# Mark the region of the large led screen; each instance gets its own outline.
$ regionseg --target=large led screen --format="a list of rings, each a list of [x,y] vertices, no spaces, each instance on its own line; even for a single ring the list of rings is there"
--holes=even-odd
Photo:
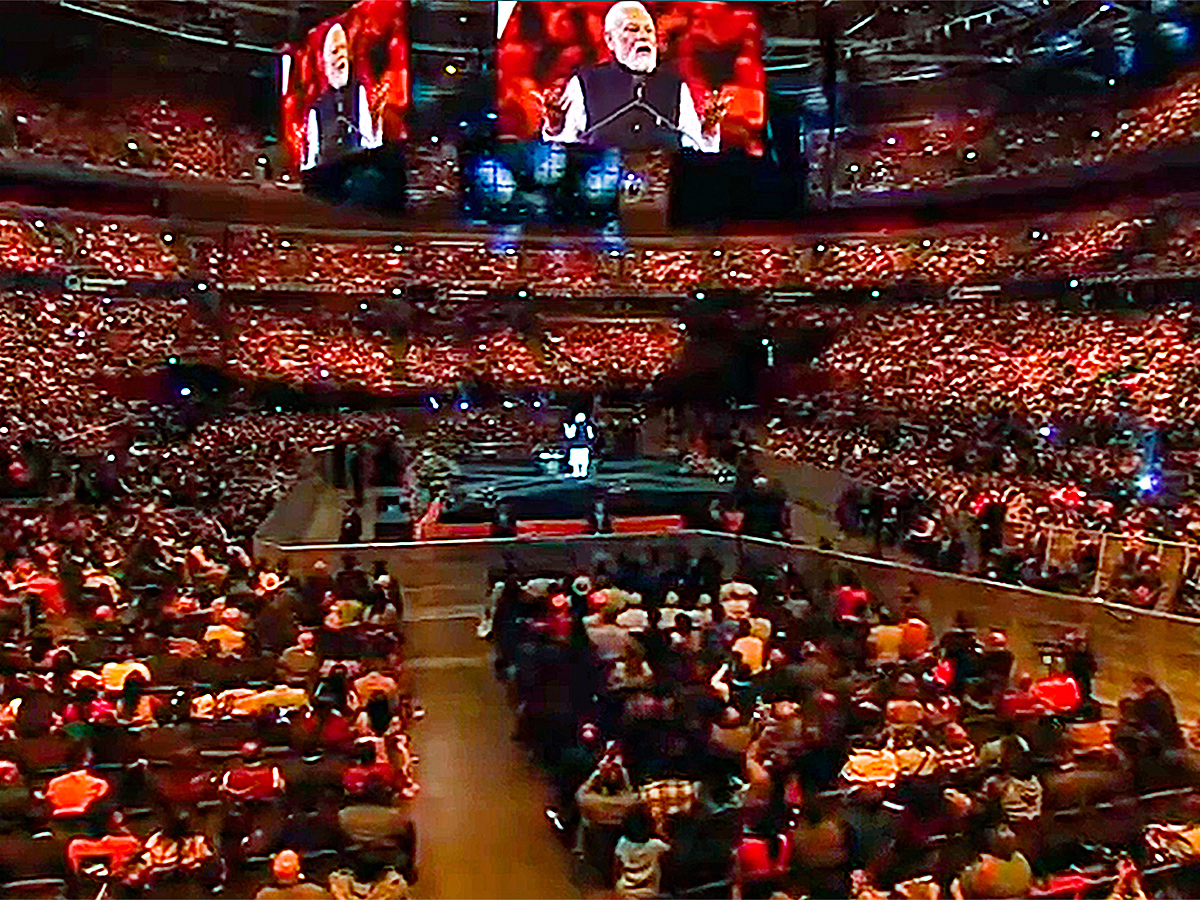
[[[765,77],[761,57],[761,33],[754,4],[703,2],[521,2],[500,5],[497,108],[501,135],[522,140],[534,139],[633,150],[683,148],[712,153],[736,148],[759,155],[765,112]]]
[[[580,224],[600,229],[616,221],[623,175],[621,153],[614,149],[574,147],[542,142],[518,143],[506,142],[477,148],[467,148],[462,157],[464,212],[472,219],[501,223]]]
[[[302,43],[284,48],[281,60],[282,131],[293,169],[308,170],[334,162],[354,152],[371,149],[406,138],[406,113],[410,105],[408,19],[408,0],[365,0],[311,30]]]

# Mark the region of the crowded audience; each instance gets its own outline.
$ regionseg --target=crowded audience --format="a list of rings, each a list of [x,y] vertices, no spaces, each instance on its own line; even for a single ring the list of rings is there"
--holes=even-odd
[[[1010,110],[971,110],[855,129],[839,138],[837,154],[831,152],[826,131],[817,130],[811,137],[809,188],[819,196],[827,195],[826,187],[831,181],[835,194],[864,194],[936,190],[947,186],[1065,171],[1110,162],[1125,162],[1137,154],[1194,143],[1200,126],[1200,73],[1187,70],[1167,85],[1144,94],[1134,106],[1118,109],[1104,103],[1039,103],[1038,108]]]
[[[1045,645],[1046,671],[1019,671],[1005,631],[959,618],[940,636],[930,627],[922,596],[911,586],[895,597],[877,596],[847,570],[800,573],[743,560],[751,575],[730,580],[715,556],[625,556],[599,559],[591,570],[529,571],[514,563],[492,589],[490,629],[499,676],[511,680],[518,703],[518,736],[534,750],[552,777],[554,803],[546,814],[593,879],[618,896],[1025,897],[1104,892],[1122,884],[1171,889],[1170,875],[1143,873],[1166,856],[1173,816],[1184,812],[1199,769],[1168,694],[1148,675],[1135,676],[1114,717],[1103,716],[1093,688],[1098,662],[1082,632],[1064,632]]]

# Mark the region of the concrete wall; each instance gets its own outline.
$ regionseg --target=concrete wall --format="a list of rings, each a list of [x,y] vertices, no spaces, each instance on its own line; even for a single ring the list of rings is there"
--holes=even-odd
[[[890,562],[793,545],[708,532],[658,536],[592,536],[543,541],[489,540],[396,544],[259,546],[267,558],[288,557],[292,570],[300,573],[322,558],[335,570],[344,554],[354,555],[368,568],[375,559],[384,559],[403,586],[410,616],[446,607],[471,607],[481,603],[488,585],[488,572],[504,565],[506,557],[514,559],[522,572],[565,572],[589,568],[598,555],[643,554],[653,546],[667,559],[681,551],[695,556],[710,548],[725,565],[725,573],[790,563],[814,589],[837,568],[850,569],[880,598],[893,601],[910,582],[919,588],[926,613],[939,630],[946,628],[958,610],[967,610],[976,626],[999,626],[1008,629],[1018,665],[1038,674],[1043,670],[1034,648],[1037,641],[1060,636],[1068,628],[1084,628],[1090,635],[1101,666],[1097,689],[1102,698],[1113,701],[1124,693],[1134,672],[1149,671],[1172,693],[1183,716],[1200,716],[1200,621],[1168,614],[1115,607],[1096,600],[997,585],[967,577],[942,574]]]

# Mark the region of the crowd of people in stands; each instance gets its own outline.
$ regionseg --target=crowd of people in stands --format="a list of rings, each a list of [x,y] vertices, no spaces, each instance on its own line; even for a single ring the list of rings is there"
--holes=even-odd
[[[971,110],[910,121],[891,122],[839,134],[836,153],[831,151],[827,132],[817,130],[811,137],[809,188],[822,197],[831,183],[836,194],[863,194],[935,190],[956,184],[1020,177],[1128,160],[1136,154],[1193,143],[1200,132],[1200,73],[1189,70],[1165,87],[1148,93],[1136,106],[1115,110],[1096,102],[1060,108],[1044,107],[1006,112]]]
[[[234,125],[213,111],[186,106],[170,98],[134,102],[105,114],[92,110],[68,107],[31,94],[19,94],[6,87],[3,93],[4,123],[9,146],[19,152],[93,167],[131,169],[175,178],[232,181],[251,178],[263,139],[248,128]]]
[[[871,537],[877,546],[898,545],[935,568],[970,571],[1040,587],[1091,593],[1097,584],[1099,532],[1122,536],[1141,561],[1131,566],[1142,583],[1109,582],[1108,596],[1144,607],[1169,605],[1173,598],[1164,586],[1162,551],[1151,552],[1158,540],[1192,543],[1200,533],[1200,507],[1185,474],[1195,465],[1197,435],[1187,411],[1194,377],[1191,368],[1194,308],[1186,302],[1133,313],[1109,311],[1069,312],[1052,303],[976,303],[874,307],[841,329],[816,364],[829,370],[832,389],[800,404],[770,430],[769,449],[782,458],[842,471],[857,485],[844,497],[840,520],[849,532]],[[1090,535],[1073,539],[1075,552],[1057,559],[1046,544],[1046,526]]]
[[[250,559],[247,541],[182,528],[150,505],[80,507],[69,502],[4,511],[5,564],[0,612],[3,661],[0,689],[0,878],[5,893],[61,883],[69,896],[195,896],[197,891],[230,890],[234,896],[310,896],[402,898],[416,877],[415,830],[404,806],[419,790],[407,732],[422,712],[412,699],[403,662],[402,605],[397,585],[379,562],[370,573],[348,559],[333,569],[320,562],[304,574]]]
[[[458,290],[524,290],[544,297],[695,293],[702,288],[746,290],[891,290],[898,282],[942,288],[1052,279],[1114,281],[1127,278],[1187,276],[1197,270],[1195,239],[1200,219],[1170,204],[1137,212],[1119,210],[1048,220],[1033,226],[1012,224],[872,237],[813,239],[802,244],[765,239],[689,248],[630,245],[623,250],[595,245],[560,247],[413,236],[383,239],[230,226],[221,233],[175,234],[166,223],[15,207],[0,222],[0,260],[8,270],[29,274],[91,273],[139,281],[177,281],[256,291],[289,290],[384,298],[405,296],[408,289],[451,296]]]
[[[1103,719],[1092,688],[1099,664],[1082,633],[1061,633],[1043,649],[1053,661],[1046,673],[1018,670],[1004,629],[973,626],[964,614],[939,639],[928,621],[925,600],[912,585],[895,597],[875,596],[848,571],[778,569],[746,559],[751,576],[730,581],[715,556],[662,558],[653,556],[601,558],[588,571],[509,572],[493,587],[491,628],[499,673],[515,683],[520,737],[536,750],[553,777],[555,804],[547,814],[588,868],[620,897],[679,896],[1015,897],[1084,895],[1090,890],[1137,897],[1140,866],[1159,861],[1152,823],[1167,820],[1195,783],[1197,759],[1167,693],[1147,675],[1136,675],[1115,719]],[[1116,866],[1095,851],[1100,844],[1131,854]]]

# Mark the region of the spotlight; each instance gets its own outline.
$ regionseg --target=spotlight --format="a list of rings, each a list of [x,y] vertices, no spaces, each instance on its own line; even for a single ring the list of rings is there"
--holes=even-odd
[[[1047,439],[1051,438],[1053,435],[1053,428],[1048,425],[1043,425],[1039,430],[1039,435]]]
[[[402,289],[399,287],[393,287],[391,292],[393,296],[400,296],[402,293]]]
[[[180,395],[184,397],[189,397],[192,393],[191,387],[184,387],[180,389]]]
[[[319,376],[323,379],[327,379],[331,376],[329,370],[322,368],[319,372]]]
[[[1150,473],[1145,473],[1139,477],[1137,484],[1140,491],[1144,493],[1151,492],[1156,486],[1156,478]]]
[[[860,167],[857,163],[853,163],[848,166],[848,170],[851,174],[855,174],[859,172]]]
[[[1095,140],[1096,139],[1100,139],[1102,135],[1099,129],[1093,129],[1090,134],[1090,137]]]
[[[932,240],[927,238],[922,240],[921,245],[924,248],[929,248],[932,244]]]
[[[444,68],[445,73],[452,76],[457,74],[458,70],[457,66],[452,63],[448,63]]]
[[[201,292],[207,291],[208,287],[207,282],[199,282],[197,285],[197,290]]]
[[[392,246],[392,250],[397,253],[402,252],[404,248],[402,244],[397,243]]]
[[[431,143],[436,144],[440,143],[439,142],[439,136],[435,135],[431,137]]]
[[[40,229],[44,228],[45,224],[43,220],[37,219],[34,224],[36,228]]]
[[[116,458],[115,454],[109,452],[106,456],[106,460],[109,462],[115,462]]]
[[[467,400],[464,399],[459,401],[458,405],[459,411],[465,411],[469,408],[469,404]]]
[[[1069,282],[1069,288],[1076,288],[1080,285],[1078,279],[1071,279]]]
[[[127,149],[131,151],[136,151],[138,148],[138,144],[133,140],[129,140],[126,145]]]
[[[168,365],[174,366],[179,364],[179,358],[176,356],[172,356],[167,359]]]
[[[968,149],[965,154],[965,159],[969,162],[974,161],[978,156],[977,152],[973,149]]]
[[[168,244],[173,242],[173,234],[169,233],[165,233],[162,237],[163,242]]]
[[[815,252],[820,253],[825,252],[826,248],[826,244],[822,243],[817,243],[814,248]]]
[[[490,111],[485,115],[488,119],[493,121],[497,119],[497,115],[494,111]]]
[[[259,155],[256,159],[257,164],[261,166],[267,165],[268,161],[267,157],[264,155]]]
[[[895,146],[897,142],[896,137],[892,136],[887,138],[886,143],[890,146]]]
[[[457,126],[461,129],[465,129],[468,125],[468,122],[465,120],[460,120]]]
[[[1112,87],[1116,85],[1116,80],[1113,78],[1109,78],[1107,81],[1108,87]]]
[[[439,410],[439,403],[435,397],[430,397],[428,401],[430,408],[434,410]]]
[[[711,254],[715,257],[721,257],[722,255],[722,250],[718,249],[714,249]]]
[[[368,304],[365,302],[361,302],[359,305],[359,310],[362,311],[366,311],[368,308]]]
[[[875,289],[871,291],[871,297],[874,298],[878,298],[880,295],[880,291],[877,289]]]
[[[503,407],[510,410],[514,408],[515,404],[512,400],[504,400],[503,403]]]
[[[290,249],[291,245],[290,241],[285,239],[280,242],[280,246],[284,249]]]
[[[697,291],[694,297],[698,300],[704,300],[706,296],[705,292],[701,291]]]
[[[522,289],[517,292],[517,296],[522,299],[527,298],[528,292],[524,289]]]
[[[534,400],[532,406],[536,409],[541,408],[542,403],[541,400]]]

